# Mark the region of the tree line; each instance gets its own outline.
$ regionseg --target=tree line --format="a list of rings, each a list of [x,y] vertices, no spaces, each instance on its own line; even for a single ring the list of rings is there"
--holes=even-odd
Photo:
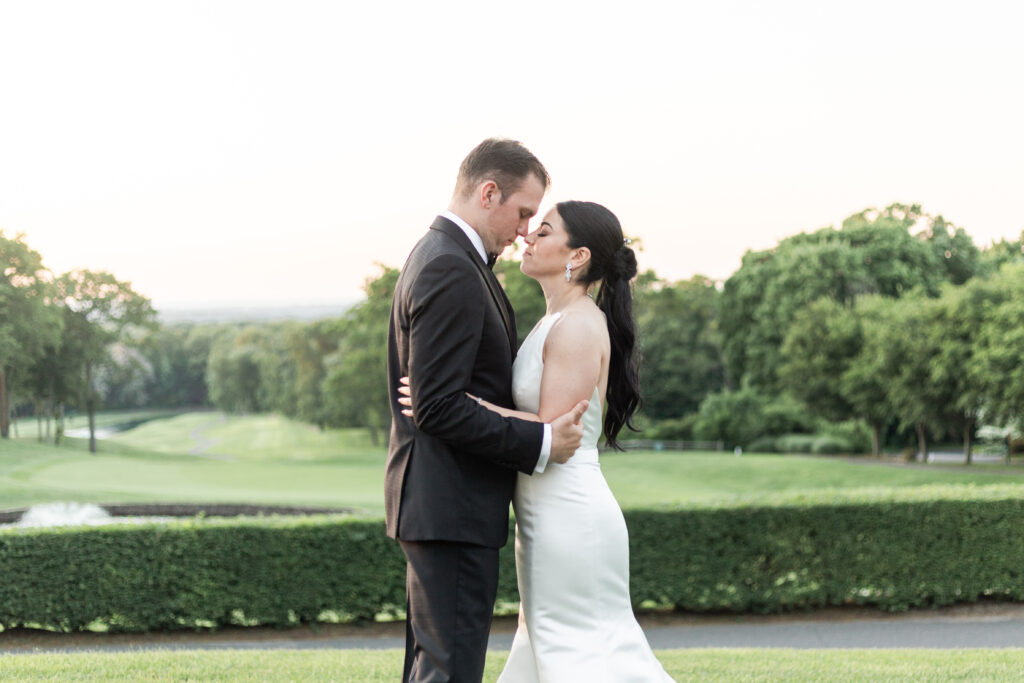
[[[926,453],[931,440],[961,440],[968,456],[982,424],[1024,427],[1024,246],[1019,238],[980,249],[964,230],[913,205],[894,205],[849,216],[841,226],[787,237],[770,250],[746,252],[740,268],[722,284],[701,276],[678,282],[662,280],[651,270],[640,275],[633,290],[642,351],[642,438],[715,440],[757,450],[857,451],[910,446]],[[83,271],[52,277],[23,239],[0,237],[0,399],[0,433],[6,435],[11,412],[36,415],[46,425],[68,405],[90,413],[101,403],[108,408],[210,406],[230,412],[276,412],[322,427],[366,427],[378,443],[387,434],[390,418],[385,388],[386,329],[397,270],[385,267],[365,284],[365,298],[340,317],[310,322],[157,325],[150,302],[108,274]],[[520,342],[545,311],[540,286],[522,274],[514,256],[499,262],[495,270],[515,308]]]
[[[53,441],[59,441],[63,431],[65,405],[73,404],[87,413],[90,431],[90,450],[95,451],[95,412],[100,402],[99,379],[108,366],[112,345],[155,325],[156,314],[149,300],[109,273],[100,271],[75,270],[56,276],[43,265],[41,255],[26,244],[23,234],[8,238],[0,231],[0,437],[9,439],[12,413],[20,403],[27,403],[34,414],[45,421],[47,434],[54,422]]]

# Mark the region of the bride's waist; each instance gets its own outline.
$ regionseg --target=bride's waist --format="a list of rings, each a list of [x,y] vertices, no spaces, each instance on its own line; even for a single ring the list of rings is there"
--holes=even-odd
[[[577,464],[594,464],[599,462],[599,453],[597,447],[581,447],[576,450],[572,456],[563,466]]]

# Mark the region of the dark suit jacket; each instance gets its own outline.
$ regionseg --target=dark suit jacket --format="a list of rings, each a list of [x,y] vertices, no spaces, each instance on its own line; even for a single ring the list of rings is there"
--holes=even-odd
[[[515,326],[512,308],[494,276],[459,226],[439,216],[411,253],[398,279],[393,301],[388,341],[388,373],[392,421],[385,481],[387,535],[409,541],[446,540],[500,548],[507,540],[509,507],[518,471],[531,474],[539,457],[543,436],[542,424],[502,417],[477,404],[465,391],[503,407],[514,407],[511,389],[512,368],[516,347]],[[402,416],[397,391],[401,375],[411,378],[414,418]]]

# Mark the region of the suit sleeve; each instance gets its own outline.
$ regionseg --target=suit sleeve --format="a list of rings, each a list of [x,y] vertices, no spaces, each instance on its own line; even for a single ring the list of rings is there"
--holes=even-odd
[[[419,274],[412,286],[409,313],[409,372],[416,427],[423,432],[444,441],[454,448],[490,459],[499,464],[528,473],[533,471],[540,453],[543,436],[543,424],[501,416],[479,405],[466,395],[481,341],[486,292],[482,289],[478,274],[471,264],[455,255],[444,255],[432,260]]]

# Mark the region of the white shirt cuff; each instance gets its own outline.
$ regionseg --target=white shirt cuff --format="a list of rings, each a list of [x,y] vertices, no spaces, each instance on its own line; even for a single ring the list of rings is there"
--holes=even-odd
[[[533,474],[538,474],[543,473],[550,457],[552,442],[552,429],[551,424],[545,422],[543,438],[540,456],[534,469]]]

